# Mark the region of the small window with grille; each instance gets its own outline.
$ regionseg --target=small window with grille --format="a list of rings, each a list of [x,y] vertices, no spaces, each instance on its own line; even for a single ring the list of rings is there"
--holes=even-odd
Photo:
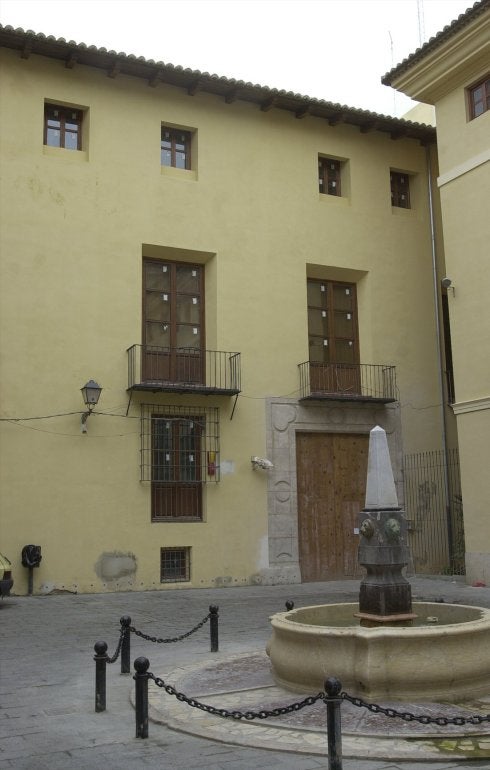
[[[411,208],[410,199],[410,188],[409,175],[406,173],[390,170],[391,199],[391,205],[394,207],[407,208],[407,209]]]
[[[169,405],[153,405],[143,404],[142,408],[141,431],[141,480],[151,482],[151,521],[198,521],[203,519],[203,487],[205,483],[219,482],[219,409],[208,407],[189,407]]]
[[[160,549],[160,583],[177,582],[190,582],[190,547],[164,547]]]
[[[162,125],[161,130],[161,165],[164,166],[182,169],[191,169],[191,141],[192,135],[191,131],[176,128],[172,128]]]
[[[341,188],[341,168],[342,164],[340,160],[319,156],[318,161],[318,174],[319,192],[321,193],[340,197],[342,195]]]
[[[82,150],[82,131],[83,111],[75,108],[46,103],[44,114],[44,144],[48,146],[62,148],[72,150]]]

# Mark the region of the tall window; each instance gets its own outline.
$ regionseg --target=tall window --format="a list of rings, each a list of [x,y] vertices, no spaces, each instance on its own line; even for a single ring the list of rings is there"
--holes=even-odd
[[[48,146],[57,147],[73,150],[81,150],[81,135],[83,111],[67,107],[63,107],[46,103],[44,115],[44,144]]]
[[[203,487],[205,483],[218,482],[220,476],[219,443],[219,409],[215,407],[187,406],[156,404],[141,404],[141,480],[151,482],[151,521],[200,521],[203,517]]]
[[[191,164],[190,150],[191,148],[191,132],[179,129],[169,128],[162,125],[161,132],[161,166],[168,166],[183,169],[191,169]]]
[[[312,392],[334,393],[353,395],[360,392],[360,377],[357,320],[356,288],[354,284],[307,279],[309,356],[310,368],[310,388]]]
[[[202,519],[202,487],[201,446],[205,423],[202,417],[181,418],[152,414],[152,520],[185,519]]]
[[[319,157],[318,162],[319,192],[322,193],[337,196],[341,196],[341,161],[328,158]]]
[[[358,363],[357,324],[357,315],[355,285],[350,284],[307,279],[308,309],[309,360],[319,363]]]
[[[486,79],[470,89],[469,90],[470,114],[471,119],[474,119],[490,109],[490,78],[487,77]]]
[[[145,381],[157,381],[201,384],[204,380],[204,307],[203,266],[145,259],[143,264],[144,280],[144,294],[143,299],[144,319],[143,340],[144,348],[143,373]]]
[[[393,207],[410,208],[409,174],[392,171],[390,173],[391,195],[391,204]]]

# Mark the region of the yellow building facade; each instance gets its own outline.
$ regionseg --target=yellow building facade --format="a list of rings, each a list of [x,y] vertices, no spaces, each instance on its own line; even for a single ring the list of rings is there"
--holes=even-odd
[[[438,186],[441,200],[447,278],[445,282],[449,309],[455,392],[453,408],[457,421],[457,431],[461,462],[461,475],[466,543],[466,573],[469,582],[480,581],[490,584],[490,520],[488,514],[490,491],[488,472],[490,464],[490,357],[489,353],[490,319],[488,304],[490,281],[488,266],[490,228],[488,212],[490,195],[490,2],[483,0],[386,76],[384,81],[415,99],[433,105],[436,112],[439,166]]]
[[[434,278],[444,256],[434,251],[434,233],[440,233],[435,181],[438,172],[434,128],[266,88],[1,27],[1,311],[2,357],[0,550],[13,561],[15,592],[24,593],[27,579],[19,557],[24,544],[40,544],[44,559],[34,575],[34,592],[70,591],[89,592],[242,585],[339,578],[356,574],[357,514],[363,504],[369,430],[379,423],[387,432],[401,500],[402,453],[443,448],[444,428]],[[98,403],[85,405],[80,390],[91,379],[103,388]]]

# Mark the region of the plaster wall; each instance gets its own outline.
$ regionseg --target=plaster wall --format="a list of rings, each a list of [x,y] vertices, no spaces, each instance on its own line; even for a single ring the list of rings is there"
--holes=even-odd
[[[490,188],[490,111],[473,120],[469,120],[465,90],[460,86],[437,104],[440,165],[440,188],[447,274],[453,282],[454,291],[448,291],[456,400],[455,407],[460,454],[466,549],[467,582],[482,580],[488,583],[490,579],[490,523],[488,519],[488,502],[490,491],[487,468],[490,462],[488,439],[490,424],[490,360],[488,354],[490,323],[488,311],[488,298],[490,291],[490,276],[488,270],[488,244],[490,240],[490,226],[488,218],[488,192]]]
[[[34,56],[26,60],[2,49],[0,126],[3,175],[1,190],[2,260],[2,417],[63,416],[2,424],[2,549],[13,561],[15,586],[22,592],[21,547],[30,542],[43,546],[43,563],[35,575],[35,591],[63,590],[94,591],[159,587],[159,547],[192,547],[191,582],[176,587],[249,583],[266,566],[271,477],[251,470],[250,456],[267,452],[267,397],[298,398],[298,363],[308,360],[306,274],[358,281],[360,362],[397,365],[404,450],[439,449],[441,436],[427,194],[425,150],[415,142],[328,124],[312,117],[300,121],[279,111],[261,112],[253,105],[239,102],[229,105],[199,91],[192,97],[178,89],[123,76],[114,79],[86,66],[67,70],[62,63]],[[139,481],[140,403],[189,404],[189,396],[154,394],[134,395],[128,410],[126,348],[141,341],[142,255],[199,262],[206,267],[206,349],[242,352],[242,392],[232,416],[233,400],[225,397],[192,397],[192,406],[220,406],[222,479],[206,485],[203,523],[150,523],[150,487]],[[85,109],[82,152],[43,147],[42,132],[44,99]],[[160,166],[159,147],[161,123],[194,130],[192,171],[170,173]],[[344,198],[318,194],[317,161],[319,153],[344,159]],[[389,168],[412,173],[412,210],[390,208]],[[101,400],[84,436],[80,432],[81,386],[92,377],[103,386]]]
[[[480,78],[476,77],[464,84],[459,84],[436,104],[439,168],[439,173],[442,180],[452,172],[457,173],[460,166],[466,164],[471,166],[478,165],[483,162],[489,149],[490,117],[488,111],[474,120],[470,119],[467,88]],[[485,70],[481,70],[481,78],[485,77]]]
[[[490,291],[490,278],[487,265],[490,230],[486,213],[485,189],[490,187],[490,162],[444,186],[441,191],[446,251],[446,269],[455,289],[448,291],[456,396],[457,402],[489,396],[490,370],[490,360],[487,354],[490,325],[488,317],[488,295]]]
[[[488,438],[490,434],[490,399],[486,398],[483,408],[458,414],[458,433],[460,448],[462,492],[464,504],[465,518],[466,566],[467,582],[482,581],[490,585],[490,542],[489,501],[490,487],[488,475],[489,457]]]
[[[490,460],[488,441],[490,422],[490,360],[488,354],[488,341],[490,333],[488,298],[490,291],[490,277],[488,269],[488,244],[490,240],[490,227],[488,215],[488,197],[490,189],[490,111],[470,120],[466,89],[485,76],[487,71],[483,66],[464,83],[458,82],[450,92],[436,103],[440,173],[439,180],[447,275],[452,279],[452,287],[448,291],[456,402],[454,408],[457,418],[457,430],[460,455],[466,550],[467,581],[483,580],[488,583],[490,579],[490,522],[488,518],[488,501],[490,493],[487,470]]]
[[[428,125],[436,125],[435,112],[433,105],[421,103],[415,103],[413,107],[402,116],[404,119]]]
[[[490,323],[488,304],[490,281],[488,266],[488,244],[490,240],[488,205],[490,186],[490,110],[472,119],[469,104],[469,89],[486,80],[489,74],[490,31],[490,12],[487,3],[476,3],[452,28],[448,28],[407,66],[401,65],[392,82],[393,86],[410,96],[435,105],[436,115],[440,197],[444,238],[445,274],[452,282],[448,293],[455,389],[453,410],[457,417],[457,433],[460,455],[465,535],[467,580],[488,580],[490,553],[490,520],[487,513],[490,490],[488,479],[489,456],[488,437],[490,398],[490,362],[488,354]],[[452,441],[456,433],[449,431]]]

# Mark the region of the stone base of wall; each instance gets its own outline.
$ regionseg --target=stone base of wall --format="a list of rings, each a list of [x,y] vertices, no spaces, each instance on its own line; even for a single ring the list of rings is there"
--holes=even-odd
[[[297,584],[301,583],[301,575],[299,566],[294,566],[289,565],[285,566],[278,566],[270,568],[265,568],[252,576],[252,583],[258,585],[270,585],[293,584]]]
[[[490,586],[490,553],[480,552],[468,552],[465,554],[466,568],[466,582],[471,585],[474,582],[484,582],[486,586]]]

